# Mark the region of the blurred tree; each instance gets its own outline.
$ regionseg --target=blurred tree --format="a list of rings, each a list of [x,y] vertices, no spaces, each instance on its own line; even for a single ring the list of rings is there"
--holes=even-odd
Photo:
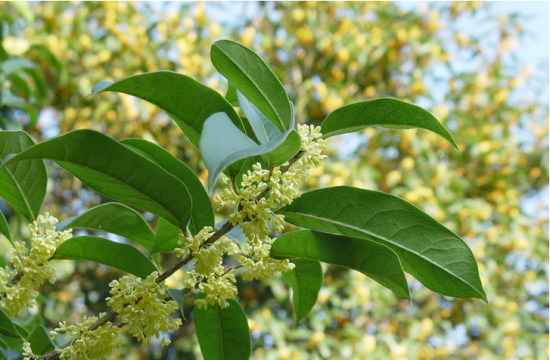
[[[1,3],[3,52],[0,61],[19,56],[39,65],[47,86],[47,96],[36,96],[35,106],[43,107],[33,134],[38,140],[79,128],[94,128],[117,138],[138,137],[154,140],[181,158],[206,179],[197,151],[167,116],[148,103],[123,95],[87,97],[96,81],[119,79],[146,71],[173,70],[189,75],[213,87],[224,88],[208,59],[210,44],[217,38],[230,37],[258,51],[287,87],[300,121],[319,124],[329,112],[344,104],[386,96],[395,97],[427,107],[452,130],[461,151],[460,155],[431,133],[416,130],[396,131],[369,128],[361,136],[346,135],[331,143],[330,159],[307,185],[312,188],[347,184],[390,192],[418,205],[463,237],[474,250],[490,303],[450,299],[433,294],[411,278],[414,303],[410,305],[361,275],[338,268],[327,268],[324,286],[314,309],[304,322],[293,328],[289,292],[281,277],[269,285],[257,282],[240,282],[241,302],[250,315],[255,359],[466,359],[547,359],[548,351],[548,220],[542,209],[527,209],[524,201],[548,185],[548,104],[538,97],[528,97],[526,88],[548,90],[547,73],[541,85],[514,55],[523,38],[522,19],[516,16],[492,18],[491,5],[478,2],[436,3],[405,11],[393,3],[368,2],[358,3],[301,2],[206,4],[97,2],[81,3],[38,2],[30,16],[6,2]],[[43,304],[47,325],[54,326],[56,321],[103,309],[109,280],[119,276],[95,265],[60,263],[64,281],[48,287],[47,300]],[[104,201],[61,169],[53,166],[49,171],[55,181],[45,209],[65,218]],[[199,353],[193,325],[185,325],[173,335],[174,349],[131,347],[120,352],[131,358],[194,358]],[[25,70],[17,72],[23,81],[1,81],[23,99],[32,99],[38,81],[25,78]],[[220,14],[236,16],[228,23],[214,21]],[[473,30],[484,24],[488,33],[463,30],[466,22]],[[17,104],[4,104],[7,109],[23,108]],[[490,37],[498,39],[495,46],[485,40]],[[32,128],[32,122],[14,121]],[[178,278],[169,285],[178,286]]]

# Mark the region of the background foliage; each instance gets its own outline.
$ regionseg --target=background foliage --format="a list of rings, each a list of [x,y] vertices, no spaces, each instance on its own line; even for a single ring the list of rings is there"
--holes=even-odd
[[[5,129],[23,128],[39,141],[73,129],[92,128],[118,139],[136,137],[154,140],[185,161],[206,182],[207,176],[196,149],[167,116],[152,105],[122,94],[87,97],[98,80],[116,80],[146,71],[175,70],[224,91],[225,86],[209,61],[210,44],[218,38],[233,38],[256,50],[274,70],[294,101],[299,122],[318,124],[333,109],[356,101],[388,96],[416,103],[432,111],[453,133],[462,154],[455,152],[447,142],[426,131],[409,130],[400,132],[370,128],[360,135],[351,134],[329,142],[329,159],[306,185],[311,189],[327,186],[350,185],[389,192],[416,204],[465,239],[479,261],[482,280],[490,302],[449,299],[433,293],[410,278],[413,298],[411,306],[363,275],[328,266],[317,305],[305,320],[294,329],[288,288],[280,277],[268,284],[241,281],[239,299],[250,319],[255,359],[546,359],[548,355],[548,209],[524,205],[548,183],[548,104],[538,96],[528,96],[526,89],[544,94],[548,87],[547,72],[536,76],[517,59],[517,47],[524,39],[521,17],[491,17],[490,5],[473,2],[435,3],[406,12],[393,3],[295,3],[167,4],[112,2],[36,2],[32,8],[2,1],[0,11],[3,22],[1,35],[2,87],[0,126]],[[44,285],[40,306],[46,326],[54,327],[60,319],[72,323],[88,312],[103,311],[109,281],[122,275],[92,263],[58,262],[60,282]],[[65,219],[106,201],[62,169],[50,164],[51,183],[44,209]],[[193,322],[185,324],[172,336],[174,347],[166,349],[129,344],[118,353],[128,358],[200,358]],[[11,224],[13,237],[25,237],[27,230],[21,220],[1,204]],[[465,32],[459,25],[465,21],[487,28],[487,33]],[[216,21],[223,12],[236,14],[231,22]],[[186,298],[186,318],[191,318],[193,296]],[[15,70],[5,69],[7,59],[20,59]],[[174,288],[182,279],[175,278],[167,283]],[[10,245],[1,238],[3,251]],[[251,17],[243,15],[256,6]]]

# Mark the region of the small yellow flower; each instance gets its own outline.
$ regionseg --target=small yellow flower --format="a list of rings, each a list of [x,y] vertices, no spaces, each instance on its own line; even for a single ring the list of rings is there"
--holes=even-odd
[[[157,284],[155,280],[159,273],[154,272],[145,279],[137,278],[132,278],[125,276],[110,283],[111,289],[110,293],[112,296],[106,299],[108,305],[112,307],[118,314],[122,322],[128,325],[128,332],[144,344],[151,344],[151,336],[159,337],[159,333],[177,329],[181,324],[181,319],[174,319],[170,316],[178,307],[177,303],[173,300],[167,301],[158,295],[164,295],[169,287],[164,284]],[[167,342],[162,340],[161,344]]]

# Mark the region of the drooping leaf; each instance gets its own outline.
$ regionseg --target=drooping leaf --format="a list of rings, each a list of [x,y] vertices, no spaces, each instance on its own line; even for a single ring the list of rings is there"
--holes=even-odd
[[[308,314],[316,302],[323,283],[323,271],[319,261],[298,258],[289,260],[296,265],[293,270],[282,272],[283,277],[293,290],[292,300],[296,319],[296,324],[304,317]]]
[[[271,248],[271,256],[275,258],[292,258],[296,257],[328,263],[345,267],[361,272],[391,290],[402,299],[411,299],[406,279],[398,257],[391,249],[386,246],[370,240],[342,236],[306,230],[301,230],[285,233],[275,240]]]
[[[155,241],[150,253],[155,254],[160,252],[171,251],[180,245],[178,245],[179,236],[181,233],[180,229],[161,218],[160,218],[157,225]]]
[[[184,312],[184,306],[183,302],[184,298],[182,293],[181,290],[175,289],[168,289],[169,294],[172,298],[178,305],[181,314],[183,319],[186,320]]]
[[[0,210],[0,234],[4,235],[10,242],[13,246],[14,245],[13,240],[12,242],[11,235],[9,229],[8,223],[3,213]]]
[[[259,56],[247,47],[233,41],[227,40],[220,40],[213,44],[211,50],[211,56],[212,62],[218,71],[248,99],[281,131],[285,131],[290,128],[291,118],[291,111],[287,94],[282,84],[273,72]]]
[[[218,304],[212,305],[208,305],[207,309],[200,309],[195,305],[194,312],[196,331],[202,354],[206,360],[245,360],[250,358],[251,352],[251,345],[250,332],[246,316],[239,303],[232,299],[228,299],[229,306],[223,309]],[[197,298],[201,299],[206,296],[201,293]]]
[[[55,346],[51,339],[50,340],[49,334],[43,326],[39,325],[35,326],[33,330],[27,338],[27,341],[30,343],[33,353],[37,355],[42,355],[50,351],[54,350]]]
[[[372,240],[389,247],[397,253],[404,269],[430,289],[445,295],[461,298],[475,297],[487,301],[480,279],[477,264],[471,250],[461,238],[415,206],[395,196],[380,192],[343,186],[312,191],[304,194],[289,205],[277,212],[285,215],[285,220],[293,224],[319,231]]]
[[[24,358],[23,354],[21,352],[12,350],[5,349],[1,347],[0,348],[0,353],[3,357],[6,360],[23,360]]]
[[[240,91],[237,91],[237,96],[239,105],[243,111],[247,118],[260,144],[263,144],[268,142],[276,136],[281,134],[281,131],[272,123],[251,103],[244,96]]]
[[[228,101],[216,91],[187,76],[170,71],[156,71],[132,76],[114,83],[102,80],[93,87],[92,94],[108,91],[122,92],[140,98],[160,107],[168,113],[194,145],[198,147],[200,136],[205,120],[211,115],[218,112],[224,112],[238,129],[244,132],[244,128],[241,119]]]
[[[121,141],[124,145],[128,145],[141,150],[151,157],[155,162],[168,172],[180,180],[187,188],[190,194],[192,202],[192,206],[189,225],[190,230],[193,235],[197,234],[204,226],[215,226],[214,213],[210,199],[204,187],[198,178],[190,168],[163,148],[151,142],[141,139],[126,139]]]
[[[368,127],[375,126],[393,129],[398,129],[419,128],[429,130],[437,134],[449,142],[458,150],[458,148],[451,134],[432,114],[420,107],[397,99],[389,98],[382,98],[359,102],[341,107],[330,113],[321,125],[321,131],[324,138],[346,133],[358,131]]]
[[[131,245],[119,243],[98,237],[88,236],[80,236],[64,241],[56,250],[52,259],[60,259],[83,260],[91,261],[110,266],[127,272],[144,279],[153,272],[157,270],[147,257],[137,249]]]
[[[16,329],[14,324],[11,320],[1,308],[0,309],[0,334],[10,337],[14,337],[19,338],[19,335]]]
[[[155,234],[142,216],[134,210],[122,204],[112,202],[110,203],[102,204],[94,207],[75,218],[65,226],[66,228],[96,230],[107,232],[122,236],[144,246],[146,249],[150,250],[154,242]]]
[[[200,148],[206,166],[209,171],[209,192],[213,191],[213,186],[216,179],[222,170],[238,160],[257,155],[267,154],[274,157],[272,159],[276,166],[285,158],[283,162],[287,160],[299,151],[300,144],[296,143],[297,137],[300,138],[296,131],[292,129],[286,132],[282,133],[271,141],[265,144],[259,145],[235,128],[224,113],[218,113],[211,116],[205,123],[201,137]],[[280,145],[283,149],[277,149]]]
[[[4,167],[11,165],[23,160],[49,159],[54,161],[77,177],[93,189],[116,200],[147,211],[164,218],[181,228],[185,228],[189,218],[191,205],[191,199],[186,187],[182,182],[164,169],[109,137],[96,131],[88,130],[75,130],[53,139],[46,141],[31,147],[5,162]]]
[[[27,219],[31,221],[35,221],[45,196],[48,177],[46,167],[43,160],[39,159],[20,163],[11,164],[0,169],[0,196]],[[0,159],[4,160],[8,154],[17,154],[33,146],[35,144],[28,134],[22,131],[0,131]]]

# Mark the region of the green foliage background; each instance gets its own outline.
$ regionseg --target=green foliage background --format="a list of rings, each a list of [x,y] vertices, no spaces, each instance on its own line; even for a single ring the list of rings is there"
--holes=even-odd
[[[393,3],[371,2],[356,3],[290,2],[253,4],[173,3],[161,7],[145,3],[109,2],[36,2],[32,8],[2,1],[0,11],[3,21],[0,60],[22,56],[36,64],[35,70],[25,68],[4,78],[0,120],[2,128],[23,128],[39,141],[73,129],[91,128],[119,139],[134,137],[154,140],[184,161],[206,182],[207,174],[196,149],[166,115],[152,105],[121,93],[89,97],[92,85],[101,80],[117,80],[143,72],[167,69],[183,73],[223,92],[225,87],[209,60],[210,44],[218,38],[232,38],[257,51],[282,81],[296,107],[297,121],[318,124],[333,109],[356,101],[388,96],[416,103],[428,109],[452,131],[462,154],[431,132],[411,130],[401,132],[370,128],[359,135],[348,135],[329,141],[329,158],[307,184],[308,188],[348,185],[389,192],[415,204],[464,238],[475,254],[489,301],[449,299],[433,293],[411,278],[412,305],[360,274],[329,266],[317,304],[304,321],[294,328],[288,288],[280,276],[269,284],[241,281],[239,300],[248,314],[255,359],[546,359],[548,355],[548,209],[525,212],[521,202],[548,185],[548,105],[538,97],[526,97],[528,87],[534,93],[548,91],[548,76],[537,77],[517,59],[517,47],[525,38],[520,17],[491,18],[491,5],[477,2],[434,3],[406,12]],[[46,326],[54,327],[61,319],[73,324],[85,313],[103,311],[109,281],[122,275],[100,265],[59,261],[58,283],[44,286],[40,305]],[[44,209],[64,219],[109,200],[98,196],[61,168],[49,164],[51,182]],[[172,336],[174,348],[143,347],[129,340],[116,356],[132,359],[200,358],[193,322],[187,322]],[[498,42],[493,47],[456,25],[465,20],[486,26]],[[26,236],[27,229],[16,215],[9,218],[14,238]],[[229,23],[217,23],[212,15],[229,10],[238,16]],[[251,18],[243,15],[250,6],[259,6]],[[185,299],[189,320],[194,296]],[[457,69],[457,62],[469,62],[471,70]],[[182,278],[177,276],[167,283],[177,287]],[[8,250],[9,242],[2,237],[2,250]]]

